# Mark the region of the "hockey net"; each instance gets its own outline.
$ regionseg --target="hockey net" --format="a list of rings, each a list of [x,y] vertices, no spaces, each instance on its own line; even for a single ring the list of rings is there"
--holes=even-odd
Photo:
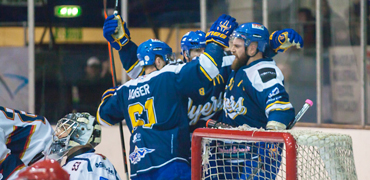
[[[353,155],[352,144],[352,140],[350,135],[327,133],[316,131],[299,130],[273,131],[267,131],[260,129],[252,129],[240,127],[231,129],[218,129],[202,128],[198,129],[193,133],[192,142],[192,180],[205,179],[287,179],[291,180],[295,179],[320,180],[328,179],[335,180],[352,180],[357,179]]]

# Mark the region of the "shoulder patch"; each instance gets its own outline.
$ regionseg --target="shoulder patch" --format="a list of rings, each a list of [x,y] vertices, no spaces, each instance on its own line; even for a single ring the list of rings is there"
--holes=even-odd
[[[276,78],[277,77],[276,70],[273,68],[261,68],[263,69],[259,69],[258,71],[263,83],[265,83],[271,80]]]

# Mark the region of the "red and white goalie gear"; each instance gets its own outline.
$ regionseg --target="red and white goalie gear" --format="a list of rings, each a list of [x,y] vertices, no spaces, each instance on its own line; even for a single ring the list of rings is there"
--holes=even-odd
[[[70,178],[74,180],[110,180],[119,180],[121,179],[113,165],[105,156],[91,152],[87,153],[84,153],[76,156],[71,159],[69,159],[67,163],[63,166],[63,169],[67,171],[70,175]]]
[[[32,114],[25,112],[0,106],[0,179],[15,179],[20,171],[24,168],[31,165],[44,157],[42,152],[47,150],[52,142],[52,138],[53,130],[49,123],[45,117]]]
[[[64,170],[63,169],[57,161],[48,159],[37,162],[31,166],[25,169],[24,171],[20,172],[18,178],[15,180],[69,180],[69,174]]]

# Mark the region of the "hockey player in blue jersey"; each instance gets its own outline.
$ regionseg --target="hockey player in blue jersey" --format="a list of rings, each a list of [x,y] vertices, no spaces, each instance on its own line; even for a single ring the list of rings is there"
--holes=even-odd
[[[65,156],[67,157],[66,162],[63,166],[63,170],[67,171],[71,180],[119,180],[121,179],[112,163],[103,155],[96,153],[94,148],[101,142],[101,126],[97,123],[96,118],[88,113],[70,113],[59,120],[55,128],[55,132],[52,145],[49,147],[48,158],[58,160]]]
[[[206,34],[202,31],[199,30],[195,31],[190,31],[183,36],[180,43],[181,43],[181,52],[184,58],[183,61],[185,62],[189,62],[196,57],[199,57],[204,51],[206,44],[206,40],[205,38]]]
[[[263,54],[269,46],[269,33],[265,26],[258,23],[246,23],[239,26],[233,33],[230,39],[230,46],[231,52],[235,55],[235,59],[231,66],[232,70],[225,88],[223,111],[219,121],[235,126],[247,124],[252,127],[270,130],[285,130],[288,125],[294,118],[294,109],[292,105],[289,101],[289,97],[284,87],[284,78],[282,73],[273,59],[264,57]],[[237,162],[230,160],[217,161],[223,165],[230,168],[226,170],[217,169],[226,175],[216,179],[230,178],[237,179],[275,179],[277,173],[280,165],[282,145],[269,143],[259,142],[253,145],[255,148],[244,147],[239,144],[230,144],[230,147],[237,147],[243,149],[250,149],[251,159]],[[278,38],[279,42],[272,42],[272,44],[287,41],[286,34],[282,33]]]
[[[190,167],[188,159],[190,156],[190,149],[189,128],[187,114],[188,108],[188,97],[196,98],[200,91],[199,87],[208,87],[213,86],[213,80],[218,74],[222,64],[223,48],[228,47],[228,38],[237,24],[234,18],[227,15],[221,15],[210,29],[210,33],[206,38],[208,41],[204,53],[198,57],[198,60],[179,65],[166,65],[172,53],[172,49],[166,44],[159,40],[149,40],[141,44],[137,49],[137,55],[140,65],[145,68],[145,75],[129,81],[117,89],[111,89],[106,91],[103,95],[102,102],[98,109],[97,116],[100,123],[104,125],[113,125],[125,119],[131,133],[130,144],[130,153],[129,157],[131,172],[130,179],[190,179]],[[131,48],[135,48],[134,43],[125,38],[121,39],[116,39],[111,36],[115,31],[115,26],[109,26],[109,23],[114,23],[108,17],[104,26],[104,35],[111,44],[119,49],[123,46],[133,43],[125,50],[122,48],[121,52]],[[127,70],[131,74],[132,69]]]
[[[210,118],[217,119],[221,113],[223,101],[223,94],[227,80],[231,72],[231,65],[235,57],[234,55],[226,54],[223,59],[222,68],[221,66],[220,73],[213,80],[213,88],[199,87],[199,97],[209,99],[205,102],[199,102],[198,98],[189,98],[188,105],[188,114],[190,129],[191,132],[198,127],[205,127],[206,121]],[[140,75],[145,74],[143,66],[140,65],[139,60],[137,60],[136,53],[137,46],[130,39],[130,33],[126,27],[125,29],[126,35],[118,41],[124,42],[122,46],[118,45],[114,46],[119,52],[120,58],[123,66],[127,73],[127,75],[134,79]],[[303,46],[302,39],[298,33],[291,29],[284,29],[280,31],[277,31],[271,35],[271,45],[267,47],[263,55],[267,57],[274,57],[278,51],[282,52],[295,45],[294,42],[300,42],[301,46]],[[181,40],[181,47],[185,63],[195,59],[202,52],[205,42],[204,33],[201,31],[190,31],[183,36]],[[114,31],[109,31],[110,29],[115,30],[117,26],[118,21],[112,15],[107,18],[103,28],[105,28],[104,35],[108,41],[114,41],[111,36]],[[280,34],[285,34],[287,37],[287,41],[283,42],[277,40]],[[118,23],[123,23],[123,27],[126,22],[122,21]]]
[[[268,30],[262,25],[258,23],[246,23],[239,26],[233,33],[231,37],[231,52],[235,55],[235,59],[231,67],[233,70],[230,75],[225,90],[222,122],[235,126],[240,125],[247,124],[252,127],[277,130],[284,130],[287,126],[294,118],[294,109],[289,101],[289,97],[284,87],[284,78],[282,73],[272,58],[263,58],[263,53],[268,46],[269,36]],[[285,36],[281,35],[279,40],[284,41]]]

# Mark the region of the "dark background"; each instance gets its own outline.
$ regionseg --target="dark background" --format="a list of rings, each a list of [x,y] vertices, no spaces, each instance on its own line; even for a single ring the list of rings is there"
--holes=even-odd
[[[191,23],[200,21],[200,5],[199,0],[176,1],[172,0],[128,0],[129,8],[129,25],[133,27],[166,26],[170,26],[176,23]],[[51,23],[55,26],[72,27],[102,27],[104,22],[103,13],[103,0],[50,0],[43,4],[35,7],[35,23],[38,24]],[[0,22],[16,22],[27,21],[27,6],[15,6],[2,4],[0,7]],[[75,18],[59,18],[54,15],[54,7],[58,5],[80,5],[82,10],[82,16]],[[107,0],[107,8],[113,9],[115,4],[115,0]],[[120,13],[121,4],[119,4],[118,8]]]

